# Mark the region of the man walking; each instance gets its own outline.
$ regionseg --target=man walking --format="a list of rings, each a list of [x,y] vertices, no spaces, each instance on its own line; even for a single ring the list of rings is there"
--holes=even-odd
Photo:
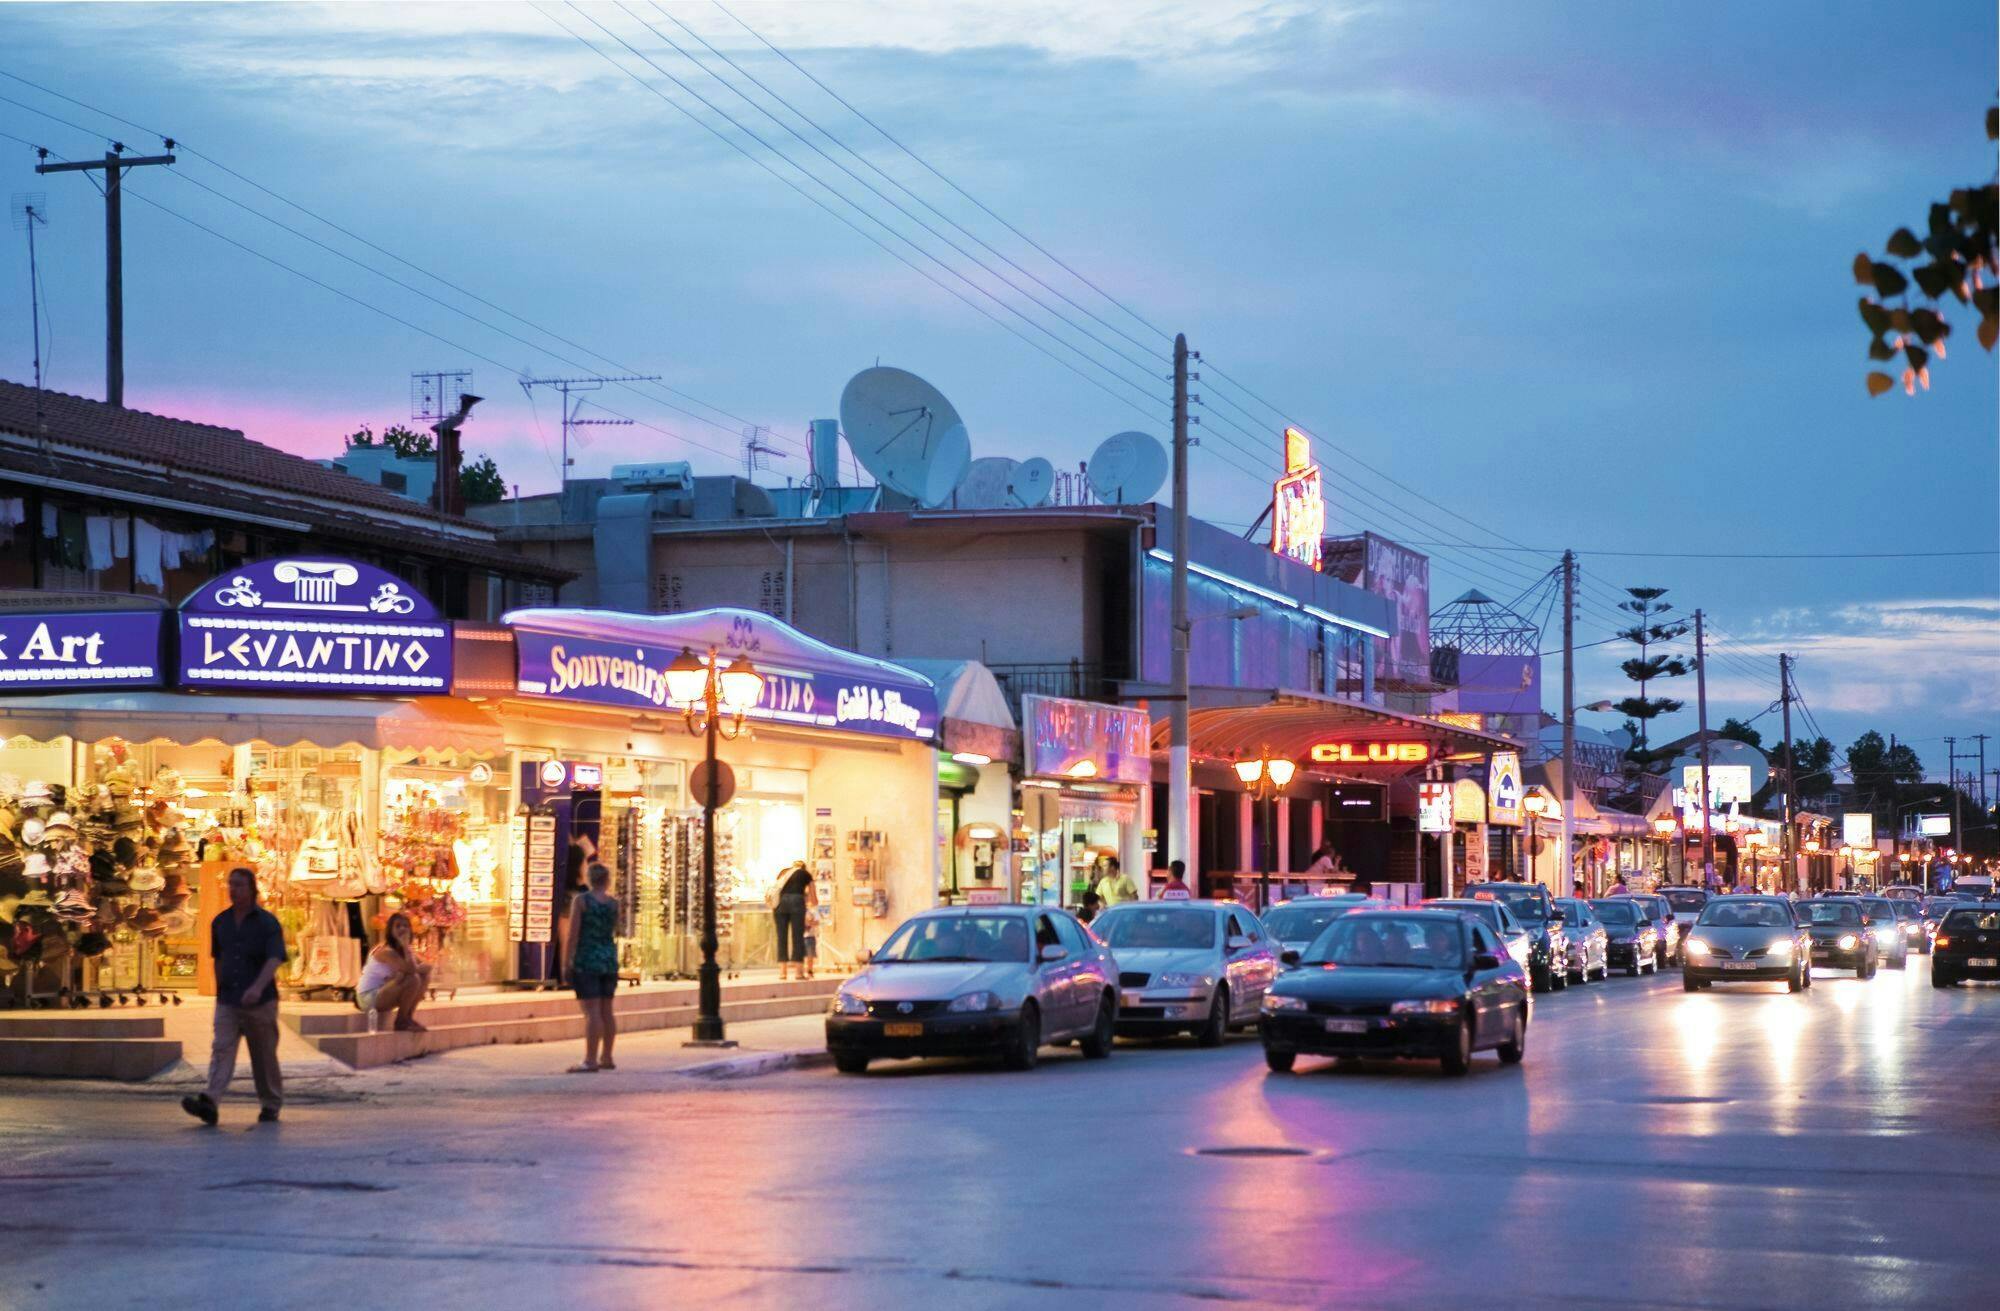
[[[254,871],[238,866],[228,874],[230,906],[211,923],[211,947],[217,986],[213,1041],[206,1092],[183,1098],[182,1108],[211,1127],[219,1121],[218,1100],[226,1091],[234,1073],[239,1039],[248,1045],[256,1092],[261,1106],[259,1123],[277,1122],[283,1099],[282,1077],[278,1062],[277,969],[287,959],[281,926],[275,916],[258,905]]]

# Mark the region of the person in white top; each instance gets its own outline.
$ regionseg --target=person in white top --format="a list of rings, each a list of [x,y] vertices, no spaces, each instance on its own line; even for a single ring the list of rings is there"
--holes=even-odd
[[[356,988],[356,1006],[364,1012],[373,1010],[383,1014],[394,1013],[393,1028],[398,1031],[424,1032],[424,1027],[414,1019],[415,1012],[428,993],[432,966],[416,961],[413,945],[411,921],[404,912],[395,912],[385,923],[383,939],[369,955]]]

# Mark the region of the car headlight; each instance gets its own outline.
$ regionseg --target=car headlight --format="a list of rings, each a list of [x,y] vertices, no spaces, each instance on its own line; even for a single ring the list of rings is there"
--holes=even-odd
[[[1892,924],[1891,926],[1884,926],[1876,930],[1877,939],[1884,942],[1890,942],[1894,940],[1896,936],[1895,928]]]
[[[1391,1007],[1391,1014],[1416,1014],[1449,1015],[1457,1013],[1460,1008],[1460,1001],[1448,998],[1418,999],[1395,1001]]]
[[[1281,995],[1267,992],[1262,1001],[1263,1013],[1294,1012],[1304,1012],[1308,1007],[1304,999],[1295,996]]]
[[[980,990],[964,994],[950,1001],[945,1009],[950,1012],[980,1012],[1000,1009],[999,998],[992,991]]]
[[[1700,957],[1709,955],[1710,950],[1709,946],[1704,940],[1697,938],[1689,938],[1685,944],[1685,949],[1688,955]]]
[[[1858,946],[1859,938],[1854,934],[1842,934],[1835,943],[1840,950],[1852,950]]]
[[[1767,949],[1767,955],[1773,957],[1787,957],[1791,955],[1793,950],[1793,945],[1790,940],[1782,939],[1772,942]]]
[[[1174,973],[1170,972],[1157,975],[1154,980],[1154,986],[1164,988],[1187,989],[1201,989],[1211,987],[1215,980],[1211,975],[1192,973]]]
[[[842,1015],[865,1015],[867,1011],[867,1002],[858,995],[842,990],[835,995],[832,1008],[834,1013]]]
[[[1918,933],[1922,927],[1919,923],[1912,921],[1904,923],[1904,933],[1913,935]]]

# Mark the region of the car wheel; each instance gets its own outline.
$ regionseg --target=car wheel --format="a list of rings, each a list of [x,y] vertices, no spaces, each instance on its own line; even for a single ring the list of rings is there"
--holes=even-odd
[[[1691,993],[1700,991],[1705,985],[1690,974],[1684,974],[1683,979],[1684,991]]]
[[[1891,968],[1902,970],[1907,967],[1907,958],[1906,954],[1900,953],[1890,962]]]
[[[1796,966],[1787,981],[1788,991],[1792,993],[1801,993],[1806,985],[1802,977],[1804,972]]]
[[[865,1054],[845,1052],[835,1052],[833,1056],[833,1062],[836,1069],[840,1074],[857,1075],[866,1074],[871,1059]]]
[[[1197,1033],[1197,1044],[1205,1048],[1219,1047],[1224,1041],[1228,1025],[1229,999],[1226,987],[1218,987],[1213,995],[1207,1021]]]
[[[1095,1023],[1090,1034],[1081,1039],[1079,1044],[1086,1059],[1104,1059],[1111,1054],[1115,1036],[1115,1004],[1108,993],[1101,998]]]
[[[1517,1015],[1511,1039],[1499,1045],[1497,1049],[1500,1061],[1505,1064],[1518,1064],[1524,1059],[1528,1022],[1525,1006]]]
[[[1273,1073],[1289,1073],[1295,1068],[1297,1052],[1267,1048],[1265,1053],[1267,1068]]]
[[[1955,977],[1948,971],[1937,969],[1934,965],[1932,981],[1934,988],[1945,989],[1953,987],[1956,982]]]
[[[1633,963],[1628,972],[1628,977],[1640,977],[1644,972],[1644,964],[1635,951]]]
[[[1456,1027],[1456,1045],[1441,1054],[1441,1067],[1444,1074],[1451,1077],[1461,1077],[1469,1072],[1472,1052],[1472,1034],[1470,1024],[1462,1019]]]
[[[1536,968],[1531,971],[1531,990],[1536,993],[1546,993],[1552,990],[1553,985],[1550,973],[1544,969]]]
[[[1005,1064],[1011,1069],[1023,1071],[1033,1069],[1037,1061],[1041,1040],[1038,1010],[1031,1001],[1024,1003],[1016,1032],[1005,1055]]]

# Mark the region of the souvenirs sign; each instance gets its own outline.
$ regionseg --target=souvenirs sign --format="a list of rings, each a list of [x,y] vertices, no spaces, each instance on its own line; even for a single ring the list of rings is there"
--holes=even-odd
[[[1038,777],[1065,777],[1106,782],[1143,783],[1151,781],[1150,714],[1142,709],[1031,694],[1022,697],[1026,775]]]

